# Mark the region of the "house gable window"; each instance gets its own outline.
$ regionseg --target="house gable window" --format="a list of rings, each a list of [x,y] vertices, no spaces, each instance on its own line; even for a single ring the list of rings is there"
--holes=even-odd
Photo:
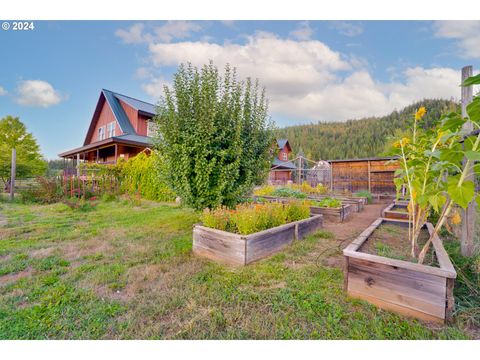
[[[288,160],[288,154],[285,152],[281,152],[281,160],[286,161]]]
[[[100,141],[105,139],[105,126],[103,126],[98,129],[98,141]]]
[[[115,135],[115,122],[110,122],[107,126],[108,134],[108,138],[116,136]]]

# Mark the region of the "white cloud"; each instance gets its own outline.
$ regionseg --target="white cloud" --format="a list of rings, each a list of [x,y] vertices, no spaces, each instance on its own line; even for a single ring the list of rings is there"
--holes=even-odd
[[[144,28],[144,24],[140,23],[139,23],[132,25],[129,29],[125,30],[126,29],[120,29],[116,30],[115,35],[121,38],[124,42],[128,44],[137,43],[141,43],[147,41],[144,34],[143,33]]]
[[[236,67],[240,77],[258,77],[267,88],[270,95],[289,93],[306,93],[335,79],[335,71],[348,70],[352,68],[347,60],[342,58],[341,54],[332,50],[327,46],[318,40],[300,41],[279,38],[273,34],[260,32],[253,36],[248,37],[245,44],[226,43],[222,45],[204,42],[184,42],[167,44],[163,43],[150,44],[149,48],[153,65],[157,67],[168,66],[176,66],[181,63],[190,62],[199,67],[211,60],[222,69],[228,62]]]
[[[435,36],[442,38],[456,39],[461,56],[468,58],[480,58],[480,21],[468,21],[436,21],[434,24],[434,32]]]
[[[354,23],[343,21],[332,21],[331,23],[331,27],[336,30],[342,35],[349,37],[354,37],[359,35],[364,32],[363,31],[363,27],[358,23]]]
[[[260,79],[261,84],[267,87],[267,94],[270,100],[270,109],[274,118],[288,119],[290,124],[314,121],[341,121],[375,115],[383,115],[425,98],[444,98],[459,97],[460,71],[448,68],[435,67],[431,68],[411,67],[398,71],[398,76],[389,81],[381,82],[374,79],[363,59],[343,55],[317,40],[297,40],[281,38],[271,33],[259,32],[254,35],[248,36],[243,44],[227,42],[223,44],[219,44],[202,41],[193,42],[187,41],[172,43],[149,43],[150,63],[153,71],[162,71],[163,67],[177,66],[181,63],[190,62],[196,66],[201,66],[211,60],[221,69],[228,63],[236,67],[239,78],[251,77]],[[150,75],[148,82],[143,85],[144,91],[156,99],[163,94],[163,85],[169,85],[168,80],[163,77],[155,78]]]
[[[310,26],[309,22],[307,21],[302,21],[296,29],[290,32],[290,36],[291,36],[299,40],[309,40],[313,34],[313,30]]]
[[[171,82],[165,80],[162,76],[156,78],[152,78],[150,82],[147,83],[142,85],[143,90],[149,95],[155,99],[159,99],[164,93],[164,86],[172,87],[170,86],[172,86]]]
[[[159,41],[168,43],[175,39],[184,39],[190,37],[192,33],[201,31],[202,27],[197,23],[189,21],[167,21],[165,24],[151,28],[148,32],[143,23],[138,23],[133,25],[127,29],[118,29],[115,33],[115,35],[121,38],[125,43],[130,44]]]
[[[8,93],[7,90],[5,90],[1,85],[0,87],[0,96],[3,96],[7,94]]]
[[[17,95],[16,102],[22,105],[28,106],[41,107],[45,108],[50,106],[55,105],[62,101],[61,95],[55,90],[51,84],[45,81],[39,80],[25,80],[20,82],[17,88]]]

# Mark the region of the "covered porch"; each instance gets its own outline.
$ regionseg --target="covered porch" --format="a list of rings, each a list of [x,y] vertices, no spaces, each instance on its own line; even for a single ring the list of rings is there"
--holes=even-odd
[[[133,157],[144,150],[151,151],[147,143],[123,139],[113,137],[101,141],[90,144],[59,154],[59,156],[65,160],[65,169],[75,169],[81,162],[88,162],[102,164],[116,164],[119,158],[127,160]]]

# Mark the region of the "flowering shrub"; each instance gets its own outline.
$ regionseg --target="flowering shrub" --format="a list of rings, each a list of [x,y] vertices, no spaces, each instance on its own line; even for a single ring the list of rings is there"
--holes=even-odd
[[[308,182],[302,182],[302,184],[292,184],[288,186],[291,187],[291,188],[302,192],[306,194],[324,194],[328,193],[329,189],[327,187],[322,184],[317,184],[317,186],[316,187],[312,187]]]
[[[270,196],[275,191],[275,187],[271,185],[265,185],[261,187],[260,187],[255,190],[254,191],[254,195],[257,196]]]
[[[225,207],[221,207],[214,210],[204,209],[201,220],[205,226],[216,229],[246,235],[278,226],[291,222],[308,218],[310,215],[309,204],[296,201],[286,204],[275,203],[257,204],[251,204],[247,203],[239,205],[233,210]]]

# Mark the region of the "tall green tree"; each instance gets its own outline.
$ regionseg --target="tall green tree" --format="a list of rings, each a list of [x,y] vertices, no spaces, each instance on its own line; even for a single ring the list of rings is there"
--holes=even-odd
[[[11,158],[12,149],[16,148],[16,177],[23,178],[38,175],[45,173],[47,165],[40,152],[40,148],[32,134],[27,132],[26,126],[22,123],[18,117],[7,116],[0,120],[0,177],[4,184],[10,178]]]
[[[223,77],[219,73],[218,68],[211,62],[199,69],[189,64],[182,64],[175,75],[172,88],[164,87],[164,95],[157,110],[156,120],[158,131],[156,144],[164,158],[168,184],[176,194],[180,196],[183,202],[198,209],[214,208],[220,205],[232,206],[238,201],[239,197],[252,189],[254,185],[263,182],[268,174],[272,157],[271,148],[274,126],[268,115],[265,90],[260,88],[258,81],[252,82],[251,78],[241,83],[237,78],[236,70],[227,65]]]

